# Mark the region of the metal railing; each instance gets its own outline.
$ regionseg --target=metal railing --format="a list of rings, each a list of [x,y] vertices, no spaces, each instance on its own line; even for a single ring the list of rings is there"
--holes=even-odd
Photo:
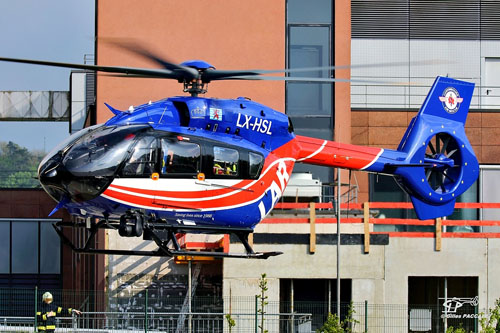
[[[333,183],[323,183],[323,184],[314,186],[308,185],[292,185],[293,189],[291,192],[294,195],[283,195],[280,201],[281,203],[316,202],[328,203],[331,202],[337,202],[337,184]],[[341,203],[358,203],[358,195],[359,189],[357,183],[357,179],[352,183],[341,183]],[[307,196],[303,195],[304,189],[307,191],[312,187],[316,187],[317,196]]]
[[[260,332],[267,330],[271,332],[296,333],[313,333],[322,326],[326,320],[326,313],[320,316],[309,313],[265,313],[264,318],[264,326],[261,330],[261,314],[253,312],[211,313],[149,312],[85,312],[80,316],[57,318],[56,324],[57,332],[168,332],[182,333],[229,332],[233,333]],[[448,327],[462,327],[468,332],[480,332],[480,319],[488,316],[487,311],[481,310],[476,306],[464,305],[452,312],[448,312],[444,305],[399,305],[389,304],[381,305],[364,303],[352,303],[353,315],[349,327],[354,332],[445,332]],[[28,317],[0,316],[0,332],[34,332],[34,317]],[[343,321],[350,304],[342,304]],[[229,326],[228,314],[233,321],[233,325]],[[312,308],[316,304],[309,303]]]
[[[56,325],[58,332],[180,332],[195,332],[199,333],[224,332],[229,332],[229,326],[225,313],[168,313],[162,312],[154,313],[132,312],[87,312],[78,317],[57,318]],[[264,314],[264,328],[271,332],[312,332],[312,315],[300,313],[279,313],[277,314]],[[33,317],[0,317],[0,332],[35,332]],[[235,324],[231,328],[231,332],[260,332],[258,319],[254,313],[234,313],[230,315]]]
[[[419,109],[423,102],[435,78],[423,77],[409,79],[400,77],[377,78],[373,77],[355,77],[351,77],[357,79],[387,81],[387,84],[351,84],[351,108],[374,109]],[[470,107],[472,109],[487,111],[488,110],[500,110],[500,86],[475,85],[474,91]],[[480,79],[460,78],[466,81],[476,82]],[[403,81],[411,81],[426,82],[405,84]],[[394,84],[399,81],[403,82],[400,84]]]

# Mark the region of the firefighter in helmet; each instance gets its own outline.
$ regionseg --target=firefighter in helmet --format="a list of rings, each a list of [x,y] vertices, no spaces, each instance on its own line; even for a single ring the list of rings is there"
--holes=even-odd
[[[81,311],[75,309],[69,308],[65,308],[59,307],[52,303],[53,299],[51,292],[45,292],[42,296],[43,301],[39,312],[37,312],[37,316],[38,332],[54,332],[56,327],[55,324],[56,322],[55,317],[59,316],[70,315],[73,313],[80,315]]]

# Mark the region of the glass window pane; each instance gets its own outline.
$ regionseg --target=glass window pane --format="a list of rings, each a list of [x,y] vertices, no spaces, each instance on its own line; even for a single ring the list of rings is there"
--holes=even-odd
[[[25,273],[38,273],[38,222],[24,221],[12,221],[12,274]]]
[[[332,23],[332,16],[333,12],[332,7],[332,0],[288,0],[288,6],[287,10],[289,23]]]
[[[290,116],[291,119],[294,126],[294,134],[312,137],[320,139],[329,140],[333,140],[333,125],[331,117],[310,117]]]
[[[0,274],[6,274],[10,273],[10,221],[1,221],[0,224]]]
[[[291,26],[289,32],[289,68],[296,68],[328,66],[331,64],[330,58],[330,32],[329,27],[323,26],[318,27],[298,26]],[[332,115],[333,83],[290,82],[288,82],[286,98],[287,114],[292,115],[327,115]],[[323,71],[302,72],[292,73],[291,76],[304,77],[330,77],[330,71],[325,70]]]
[[[258,177],[262,169],[264,159],[262,155],[250,152],[249,153],[249,176],[253,178]]]
[[[70,149],[64,158],[63,162],[67,169],[75,176],[113,176],[116,169],[127,155],[128,149],[133,142],[136,133],[145,129],[144,125],[137,125],[133,126],[111,127],[98,129],[88,134],[82,138]]]
[[[331,62],[330,51],[330,28],[327,26],[290,26],[289,31],[289,68],[296,68],[329,66]],[[301,72],[292,73],[293,76],[308,77],[324,77],[329,75],[329,71]]]
[[[156,152],[157,145],[156,144],[156,138],[147,136],[140,139],[137,143],[134,148],[131,156],[127,162],[122,172],[122,176],[138,176],[136,177],[145,176],[151,176],[152,173],[156,171],[155,169],[155,165],[157,157]]]
[[[331,116],[332,112],[332,98],[333,86],[329,83],[303,83],[289,82],[287,85],[287,115],[322,115]]]
[[[41,222],[40,227],[40,274],[60,274],[60,268],[61,264],[60,255],[60,239],[56,232],[52,226],[52,223],[46,222]]]
[[[200,172],[200,158],[201,150],[199,145],[197,144],[184,141],[179,141],[175,138],[162,138],[161,142],[162,156],[161,154],[162,162],[162,166],[161,173],[166,175],[171,174],[195,174]]]
[[[238,176],[238,166],[239,154],[237,150],[229,148],[219,147],[214,147],[214,160],[213,169],[214,175],[219,175]]]

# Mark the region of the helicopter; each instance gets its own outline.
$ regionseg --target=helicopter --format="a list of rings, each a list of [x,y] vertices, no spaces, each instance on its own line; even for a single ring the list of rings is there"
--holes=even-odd
[[[392,175],[398,183],[410,196],[418,218],[427,220],[452,214],[456,199],[474,183],[479,173],[479,165],[464,128],[475,84],[446,77],[437,77],[418,113],[411,121],[397,149],[358,146],[294,134],[293,124],[287,115],[246,98],[222,99],[200,97],[207,91],[208,82],[223,80],[296,80],[330,82],[343,81],[335,78],[311,78],[265,75],[318,69],[291,69],[279,71],[259,70],[219,70],[204,60],[190,60],[177,65],[141,48],[133,48],[134,52],[160,65],[160,69],[77,64],[14,58],[0,58],[3,61],[89,70],[116,76],[160,78],[177,80],[189,95],[172,97],[132,107],[123,111],[106,104],[114,116],[104,123],[85,128],[71,136],[54,148],[41,162],[38,169],[38,177],[42,187],[58,204],[52,213],[64,207],[71,215],[85,218],[85,222],[58,222],[54,226],[63,241],[77,252],[92,253],[170,256],[194,254],[180,247],[176,235],[180,233],[234,234],[245,246],[245,253],[231,253],[196,251],[196,256],[252,258],[266,259],[282,252],[255,252],[249,244],[248,236],[273,208],[284,192],[295,164],[302,163]],[[158,244],[157,251],[140,251],[91,248],[89,244],[100,228],[116,229],[122,237],[142,237]],[[86,226],[90,232],[85,247],[75,247],[63,234],[62,227]]]

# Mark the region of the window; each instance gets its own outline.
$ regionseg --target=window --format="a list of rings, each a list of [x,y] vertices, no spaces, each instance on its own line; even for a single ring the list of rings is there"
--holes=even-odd
[[[294,312],[303,314],[307,313],[312,315],[312,325],[307,331],[311,331],[315,332],[322,327],[329,313],[336,313],[336,306],[337,290],[336,285],[337,281],[334,279],[280,279],[280,313],[289,313]],[[341,320],[344,320],[347,314],[343,309],[345,304],[349,304],[351,300],[352,288],[352,279],[340,279],[341,315]],[[291,331],[288,321],[283,321],[280,332]],[[316,304],[312,308],[311,304]]]
[[[10,273],[10,222],[6,221],[0,221],[0,259],[1,257],[0,264],[0,274]]]
[[[262,155],[251,152],[249,152],[249,174],[250,178],[257,178],[260,174],[262,170],[263,164],[264,159]]]
[[[478,309],[473,300],[478,296],[478,277],[474,276],[458,277],[420,276],[408,276],[408,305],[410,311],[427,309],[429,314],[426,321],[426,331],[439,332],[443,332],[444,323],[443,318],[446,313],[450,314],[447,320],[448,327],[463,327],[465,332],[477,331],[477,319],[473,316],[478,313]],[[422,328],[413,331],[425,331]]]
[[[215,146],[214,149],[213,172],[214,175],[238,176],[238,168],[239,154],[237,150],[229,148]]]
[[[51,223],[40,223],[40,267],[39,269],[41,274],[60,274],[60,259],[61,255],[60,246],[60,239],[53,227]]]
[[[135,176],[139,177],[144,176],[149,177],[155,170],[155,166],[157,159],[157,141],[155,137],[147,136],[140,139],[136,144],[129,159],[123,169],[122,174],[124,176],[134,177]]]
[[[16,222],[12,224],[12,259],[11,263],[12,269],[12,273],[38,273],[38,224],[36,223],[20,221],[22,222]]]
[[[331,66],[333,61],[333,37],[334,33],[332,1],[328,0],[307,1],[297,0],[287,0],[287,68],[296,68]],[[295,125],[295,133],[322,139],[333,140],[333,107],[334,103],[332,83],[304,82],[292,82],[286,82],[286,112]],[[294,172],[311,172],[324,183],[333,182],[333,168],[305,165],[299,163],[295,167]],[[289,76],[302,78],[307,77],[316,78],[332,76],[329,70],[302,72],[293,72]]]
[[[134,126],[108,127],[98,129],[88,134],[75,143],[65,156],[63,162],[66,167],[73,175],[81,177],[88,176],[92,177],[99,176],[114,176],[115,171],[125,158],[129,148],[132,144],[136,133],[144,129],[144,125],[136,125]]]
[[[0,219],[0,274],[60,274],[61,262],[61,242],[57,234],[51,225],[57,220],[40,220],[22,219],[16,220]]]
[[[161,175],[178,174],[196,174],[200,172],[201,166],[201,150],[198,144],[185,141],[180,141],[176,138],[161,138]]]

